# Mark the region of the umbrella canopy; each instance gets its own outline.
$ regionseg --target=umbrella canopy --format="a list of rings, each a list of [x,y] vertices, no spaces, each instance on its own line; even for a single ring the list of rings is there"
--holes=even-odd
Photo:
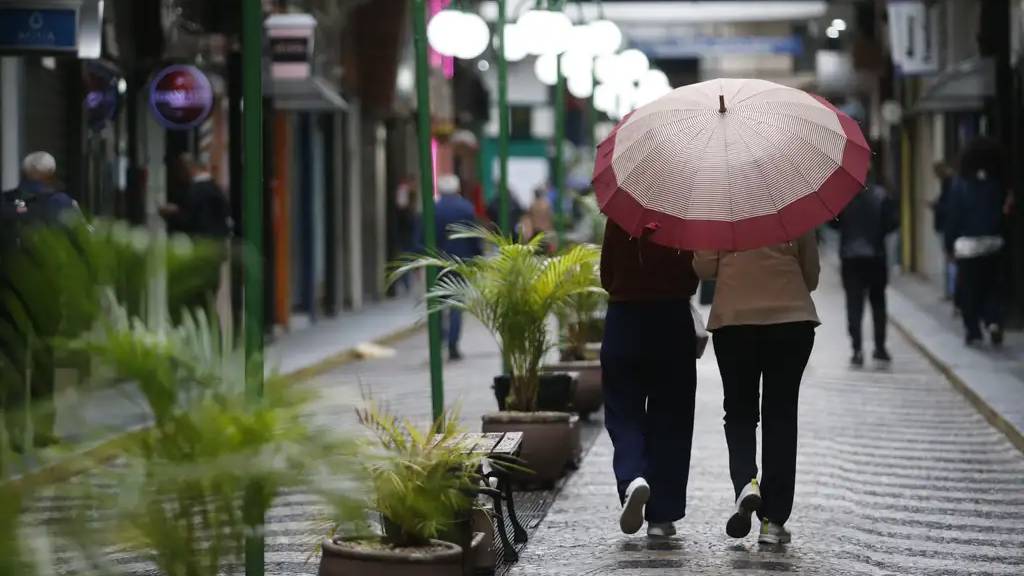
[[[644,236],[656,243],[684,250],[746,250],[794,240],[837,215],[864,186],[872,154],[857,123],[819,96],[763,80],[718,79],[682,87],[625,117],[598,148],[593,185],[603,211],[631,236]]]

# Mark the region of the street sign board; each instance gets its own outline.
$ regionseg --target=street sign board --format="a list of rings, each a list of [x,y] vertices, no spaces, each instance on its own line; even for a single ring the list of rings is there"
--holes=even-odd
[[[901,74],[909,75],[935,74],[939,69],[939,27],[937,7],[920,0],[890,0],[888,7],[888,15],[891,51],[894,65]]]
[[[74,8],[35,8],[0,5],[0,50],[7,52],[18,51],[73,52],[77,51],[78,37],[78,10]]]

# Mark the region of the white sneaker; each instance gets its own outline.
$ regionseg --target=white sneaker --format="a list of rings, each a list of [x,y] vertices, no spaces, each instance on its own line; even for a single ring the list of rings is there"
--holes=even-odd
[[[743,538],[749,534],[752,526],[751,515],[760,509],[762,504],[762,498],[757,480],[754,479],[744,487],[736,501],[736,511],[727,522],[726,531],[728,535],[734,538]]]
[[[663,523],[648,523],[648,538],[668,538],[676,535],[677,532],[673,522],[667,522]]]
[[[645,479],[641,477],[634,480],[627,488],[625,501],[620,518],[620,527],[623,532],[627,534],[634,534],[640,530],[644,523],[644,508],[650,497],[650,488]]]
[[[760,544],[774,545],[783,544],[791,543],[791,533],[783,526],[766,519],[762,522],[761,529],[758,540]]]

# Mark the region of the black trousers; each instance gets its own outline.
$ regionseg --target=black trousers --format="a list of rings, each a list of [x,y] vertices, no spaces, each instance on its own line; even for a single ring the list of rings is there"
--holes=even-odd
[[[37,341],[31,354],[32,365],[30,372],[26,364],[29,359],[24,353],[15,355],[13,366],[5,366],[1,377],[5,379],[1,391],[6,393],[3,402],[6,425],[10,440],[15,446],[24,446],[26,433],[26,416],[31,418],[34,436],[37,440],[41,437],[52,437],[55,432],[55,412],[54,408],[55,370],[53,349]],[[26,387],[25,376],[31,373],[31,380]],[[31,410],[26,414],[26,408]]]
[[[613,463],[620,499],[624,499],[626,487],[639,476],[645,478],[651,487],[651,497],[646,508],[646,519],[650,522],[673,522],[685,517],[686,498],[694,420],[696,381],[696,340],[688,301],[661,302],[610,302],[607,311],[601,357],[605,398],[605,424],[614,445]]]
[[[874,334],[874,343],[876,350],[886,349],[887,318],[886,303],[886,289],[888,281],[888,271],[885,259],[863,258],[842,259],[841,273],[846,299],[848,329],[853,349],[857,351],[862,351],[862,331],[865,297],[870,301]]]
[[[981,324],[1003,326],[1003,319],[1001,285],[1001,254],[996,254],[968,259],[957,259],[957,266],[960,279],[960,302],[962,314],[968,338],[973,340],[982,338]]]
[[[761,326],[736,326],[721,328],[714,332],[713,343],[724,386],[725,432],[729,451],[730,473],[736,496],[758,474],[756,430],[760,416],[763,421],[762,479],[760,483],[764,505],[758,515],[783,525],[788,520],[792,510],[794,495],[797,451],[799,387],[814,343],[814,324],[803,322]],[[763,399],[759,395],[763,379]]]

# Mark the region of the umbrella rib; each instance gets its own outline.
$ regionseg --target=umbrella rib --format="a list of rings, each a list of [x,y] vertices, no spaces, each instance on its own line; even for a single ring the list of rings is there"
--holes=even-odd
[[[770,186],[766,186],[767,194],[775,209],[775,213],[786,237],[790,237],[790,233],[781,215],[781,207],[774,197]],[[746,138],[743,136],[742,131],[738,131],[739,137],[754,160],[754,163],[764,178],[766,185],[768,181],[767,173],[761,163],[754,154]],[[796,168],[791,159],[787,155],[786,160],[795,168]],[[806,182],[806,177],[798,168],[797,171]]]
[[[803,116],[778,110],[771,109],[768,113],[796,119],[813,124],[840,136],[848,140],[850,140],[846,133],[834,129],[828,126],[814,122]],[[804,107],[811,108],[816,110],[820,109],[809,103],[797,102],[786,102],[786,104],[791,104]],[[756,104],[756,106],[771,104],[770,102]],[[745,113],[744,117],[748,117]]]
[[[705,111],[695,111],[699,113],[692,116],[687,115],[685,118],[679,118],[670,122],[658,125],[658,128],[666,127],[692,120],[694,116],[699,116],[707,112]],[[624,155],[641,143],[643,137],[640,137],[631,142],[617,157]],[[616,174],[617,179],[621,182],[626,180],[640,162],[638,160],[629,170],[626,174],[622,175]],[[675,136],[680,132],[677,131],[667,135],[659,143],[668,139],[668,136]],[[643,117],[648,118],[654,114]],[[645,135],[649,130],[644,132]],[[614,166],[614,159],[612,163]]]
[[[629,169],[624,175],[616,174],[621,188],[621,183],[626,181],[633,173],[640,164],[642,159],[646,157],[656,150],[661,148],[667,142],[676,143],[675,137],[683,130],[678,130],[664,136],[657,141],[654,146],[635,163]],[[693,118],[686,118],[661,125],[661,127],[668,126],[692,119]],[[639,139],[629,145],[626,150],[631,150],[639,143]],[[694,135],[695,138],[707,130],[707,125]]]
[[[815,145],[807,139],[792,130],[782,127],[771,125],[755,117],[746,117],[751,121],[748,125],[764,137],[764,133],[758,129],[761,126],[768,126],[773,129],[783,131],[808,145],[819,157],[825,157],[832,163],[840,167],[842,166],[842,161],[837,161],[819,147]],[[844,140],[849,141],[844,135]],[[766,141],[772,141],[766,137]]]

